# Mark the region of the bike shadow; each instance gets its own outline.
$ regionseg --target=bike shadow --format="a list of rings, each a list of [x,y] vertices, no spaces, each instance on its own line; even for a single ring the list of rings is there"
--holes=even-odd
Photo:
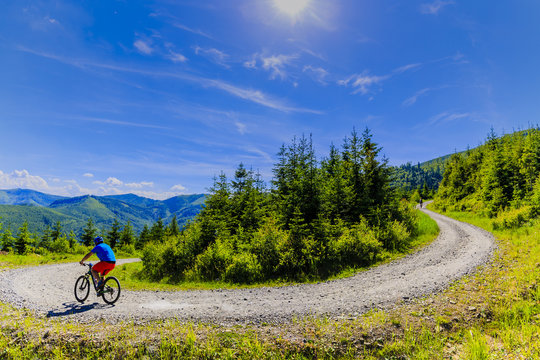
[[[73,315],[86,312],[91,310],[98,309],[102,309],[111,308],[115,305],[108,305],[95,302],[91,304],[81,304],[77,302],[68,302],[66,303],[62,303],[63,307],[51,310],[47,313],[47,317],[59,317]]]

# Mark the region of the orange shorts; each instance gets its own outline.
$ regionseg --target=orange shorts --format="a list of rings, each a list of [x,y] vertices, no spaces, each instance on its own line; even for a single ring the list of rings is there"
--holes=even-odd
[[[115,264],[102,261],[100,261],[91,268],[104,276],[108,273],[115,268]]]

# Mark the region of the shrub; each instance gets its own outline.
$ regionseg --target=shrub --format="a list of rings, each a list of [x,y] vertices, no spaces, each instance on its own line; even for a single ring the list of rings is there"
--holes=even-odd
[[[227,267],[224,274],[224,280],[228,282],[250,284],[259,281],[263,278],[261,265],[254,254],[243,252],[234,256],[231,263]]]
[[[382,244],[377,238],[374,232],[369,228],[365,222],[359,223],[361,224],[353,225],[348,229],[344,229],[343,234],[330,243],[331,252],[336,254],[342,267],[349,266],[355,266],[360,265],[365,266],[371,264],[382,249]]]
[[[517,228],[523,225],[529,221],[533,216],[533,208],[530,206],[525,206],[518,209],[513,209],[501,212],[498,214],[497,218],[492,221],[492,225],[495,230],[502,229],[506,229]]]
[[[196,257],[195,264],[192,270],[190,270],[187,278],[205,280],[220,280],[223,273],[231,261],[233,251],[224,243],[219,238],[216,242],[207,247],[207,249]]]

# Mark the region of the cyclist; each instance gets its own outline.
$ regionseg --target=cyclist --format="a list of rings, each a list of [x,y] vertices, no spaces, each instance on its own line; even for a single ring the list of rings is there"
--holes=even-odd
[[[115,254],[109,245],[105,244],[103,239],[100,235],[94,239],[95,247],[87,254],[83,258],[80,262],[81,265],[84,265],[84,261],[86,260],[94,254],[96,254],[100,260],[100,261],[91,268],[92,274],[94,279],[98,280],[98,292],[102,291],[104,281],[104,277],[112,270],[114,269],[116,262]]]

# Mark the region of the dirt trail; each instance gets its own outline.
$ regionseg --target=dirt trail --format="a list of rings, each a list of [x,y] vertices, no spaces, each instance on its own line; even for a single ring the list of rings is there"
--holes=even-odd
[[[279,322],[287,321],[296,316],[315,315],[325,315],[330,317],[354,316],[374,308],[386,308],[417,297],[441,290],[455,280],[472,271],[489,260],[495,246],[493,236],[484,230],[423,209],[430,216],[437,222],[440,228],[440,235],[432,244],[415,253],[393,262],[382,265],[348,278],[314,284],[248,289],[164,292],[160,291],[124,291],[115,306],[106,305],[92,293],[84,304],[76,303],[73,293],[75,279],[85,271],[78,263],[40,266],[0,272],[0,301],[31,309],[46,316],[83,321],[102,319],[112,322],[120,320],[140,320],[170,318],[220,323]]]

